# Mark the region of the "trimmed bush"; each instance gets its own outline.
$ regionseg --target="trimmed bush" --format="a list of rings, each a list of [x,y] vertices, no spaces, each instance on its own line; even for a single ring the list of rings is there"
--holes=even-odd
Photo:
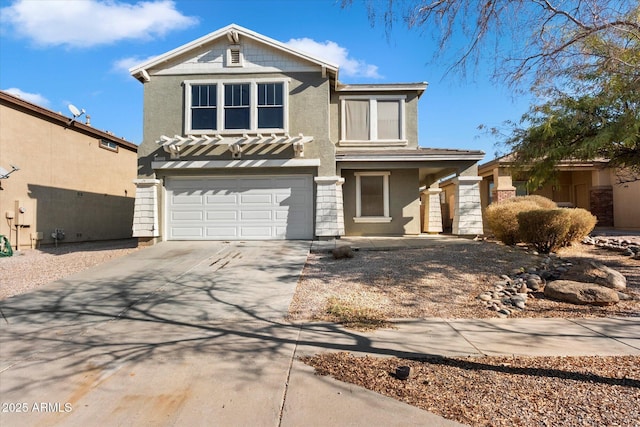
[[[501,202],[489,205],[485,211],[485,220],[488,227],[497,239],[508,245],[512,245],[521,241],[517,216],[519,212],[541,209],[557,208],[555,202],[541,196],[533,195],[528,196],[519,196],[510,198]]]
[[[558,250],[566,241],[571,225],[571,215],[568,209],[538,209],[521,212],[517,215],[520,236],[523,241],[535,247],[538,252],[543,253],[547,253]]]
[[[565,214],[569,216],[570,228],[564,241],[562,246],[566,246],[574,242],[581,242],[593,229],[597,222],[597,218],[588,211],[581,208],[577,208],[573,209],[565,209],[566,213]]]
[[[556,203],[550,199],[539,195],[529,195],[525,196],[521,196],[508,199],[511,200],[515,200],[519,199],[521,201],[530,201],[536,203],[540,208],[545,209],[554,209],[558,207]]]

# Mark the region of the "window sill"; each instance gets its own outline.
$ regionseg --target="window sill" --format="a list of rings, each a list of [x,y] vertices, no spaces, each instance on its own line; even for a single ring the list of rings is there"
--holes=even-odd
[[[392,221],[392,217],[353,217],[353,221],[356,223],[389,223]]]
[[[365,141],[348,141],[340,140],[338,143],[339,146],[350,147],[369,147],[392,146],[408,146],[408,141],[404,140],[381,140],[373,141],[369,140]]]

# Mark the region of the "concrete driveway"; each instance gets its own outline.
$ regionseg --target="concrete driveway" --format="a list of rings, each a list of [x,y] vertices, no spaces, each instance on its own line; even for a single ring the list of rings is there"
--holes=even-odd
[[[300,343],[301,327],[283,321],[309,250],[310,242],[289,241],[285,242],[166,242],[137,252],[44,287],[40,290],[1,301],[0,352],[0,426],[63,425],[226,425],[238,426],[321,425],[370,425],[375,422],[390,425],[446,425],[455,424],[396,401],[356,387],[312,375],[313,371],[295,359],[298,345],[315,346],[309,339]],[[332,347],[330,342],[317,343],[319,350]],[[362,337],[350,336],[353,344],[362,344]]]

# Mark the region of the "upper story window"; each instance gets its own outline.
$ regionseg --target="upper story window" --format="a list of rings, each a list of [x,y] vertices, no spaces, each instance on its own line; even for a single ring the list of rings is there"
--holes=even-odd
[[[185,81],[185,88],[185,134],[259,133],[282,133],[288,131],[288,114],[287,105],[288,81],[271,81],[259,79],[248,81]]]
[[[118,146],[115,142],[103,139],[101,139],[100,142],[99,146],[102,148],[116,152],[118,151]]]
[[[406,145],[405,126],[405,96],[387,95],[381,96],[349,96],[341,97],[341,145]]]

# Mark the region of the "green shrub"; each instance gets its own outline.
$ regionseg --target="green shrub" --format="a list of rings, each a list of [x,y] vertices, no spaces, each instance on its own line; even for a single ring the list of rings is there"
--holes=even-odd
[[[565,214],[569,216],[570,228],[562,245],[566,246],[574,242],[582,241],[594,228],[597,222],[597,218],[588,211],[580,208],[576,208],[574,209],[565,209],[566,213]]]
[[[558,250],[566,241],[567,236],[571,227],[571,215],[567,209],[538,209],[520,212],[517,216],[519,225],[519,230],[520,236],[524,242],[530,244],[535,247],[538,252],[543,253],[547,253]]]

